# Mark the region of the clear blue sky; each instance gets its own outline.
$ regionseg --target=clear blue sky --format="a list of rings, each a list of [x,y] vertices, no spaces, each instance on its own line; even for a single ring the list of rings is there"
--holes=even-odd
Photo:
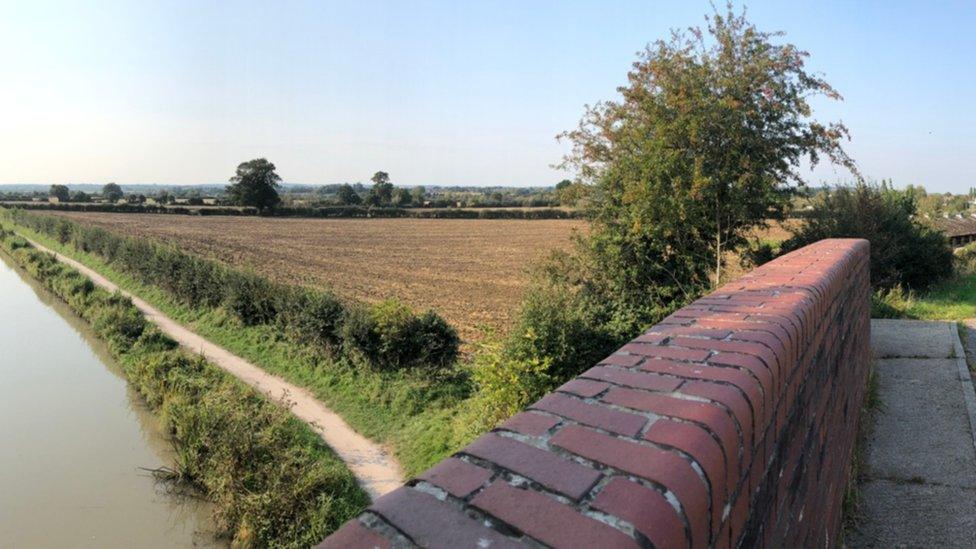
[[[239,161],[264,156],[275,162],[285,181],[311,183],[366,181],[375,170],[387,170],[398,184],[545,185],[564,177],[550,167],[565,151],[553,136],[576,125],[584,104],[615,97],[637,50],[676,27],[700,24],[710,8],[707,1],[643,2],[590,1],[380,2],[25,2],[0,0],[0,109],[0,183],[100,182],[181,184],[226,181]],[[811,52],[810,68],[821,71],[847,99],[842,103],[817,103],[819,119],[846,121],[854,136],[849,148],[867,177],[924,185],[932,191],[963,191],[976,184],[976,115],[974,111],[976,2],[913,2],[747,2],[750,17],[763,29],[786,31],[786,39]],[[813,182],[846,180],[847,174],[824,167],[811,175]]]

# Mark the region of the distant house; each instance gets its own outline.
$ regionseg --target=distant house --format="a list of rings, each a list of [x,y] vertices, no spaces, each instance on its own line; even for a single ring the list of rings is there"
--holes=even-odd
[[[205,197],[202,199],[204,205],[217,205],[218,203],[218,199],[213,197]]]
[[[972,242],[976,241],[976,218],[972,217],[964,217],[960,214],[953,217],[934,218],[930,220],[931,225],[937,229],[945,233],[953,247],[960,247]]]
[[[56,196],[49,196],[48,198],[48,202],[56,204],[60,202],[60,199]]]
[[[189,203],[189,199],[185,198],[176,198],[173,200],[173,204],[180,205],[188,205]]]

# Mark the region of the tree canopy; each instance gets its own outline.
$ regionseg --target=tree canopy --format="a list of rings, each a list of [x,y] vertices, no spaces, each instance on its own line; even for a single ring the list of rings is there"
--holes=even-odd
[[[629,331],[656,320],[669,309],[720,280],[723,253],[744,243],[748,229],[782,216],[789,203],[791,191],[804,183],[800,168],[804,159],[813,166],[824,159],[848,168],[857,176],[856,166],[841,146],[849,131],[842,123],[821,123],[812,118],[811,97],[842,98],[823,78],[805,70],[807,54],[793,45],[776,43],[783,34],[760,31],[741,14],[729,10],[712,14],[705,29],[693,28],[647,46],[633,65],[626,84],[618,89],[621,99],[589,106],[578,128],[560,135],[572,144],[572,151],[560,166],[575,171],[581,181],[591,186],[588,211],[592,224],[590,236],[581,241],[579,285],[612,310],[607,313]]]
[[[378,171],[372,177],[373,186],[370,190],[366,198],[367,203],[374,206],[388,206],[392,204],[393,200],[394,185],[390,181],[389,173]]]
[[[122,198],[123,198],[124,194],[120,186],[114,182],[110,182],[103,186],[101,196],[111,202],[115,202]]]
[[[49,196],[56,198],[61,202],[65,202],[69,201],[70,197],[70,193],[69,188],[65,185],[55,184],[50,186],[49,192]]]
[[[261,209],[270,209],[275,207],[282,201],[277,191],[280,186],[281,177],[275,172],[274,164],[263,158],[242,163],[237,167],[235,176],[230,179],[231,183],[226,189],[231,202],[237,205],[255,207]]]

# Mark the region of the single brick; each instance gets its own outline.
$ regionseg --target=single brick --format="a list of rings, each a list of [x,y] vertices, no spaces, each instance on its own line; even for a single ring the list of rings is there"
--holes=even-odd
[[[599,472],[575,462],[563,458],[553,453],[492,433],[481,437],[465,448],[461,452],[489,461],[530,479],[552,490],[577,500],[587,493],[600,477]]]
[[[560,430],[550,440],[551,444],[591,460],[657,483],[664,486],[676,495],[692,527],[693,536],[706,536],[709,531],[709,499],[705,483],[686,460],[672,453],[621,439],[578,426],[570,425]]]
[[[658,548],[688,547],[684,524],[677,512],[661,493],[620,477],[610,481],[596,497],[591,505],[595,508],[630,522],[639,532],[645,536]]]
[[[609,387],[609,384],[600,382],[576,378],[565,383],[555,390],[562,392],[573,394],[587,398],[593,397],[601,393]]]
[[[708,432],[698,425],[686,422],[681,422],[662,418],[653,423],[644,436],[646,440],[676,448],[693,457],[705,472],[716,495],[724,499],[733,492],[738,475],[732,476],[729,471],[736,470],[727,467],[725,454],[718,443]],[[737,455],[731,459],[733,464],[737,465]]]
[[[697,350],[677,348],[668,346],[643,344],[644,343],[629,343],[620,349],[622,351],[646,357],[653,357],[685,361],[698,362],[704,361],[711,353],[706,350]]]
[[[603,359],[599,364],[603,364],[615,366],[628,367],[632,367],[640,363],[645,358],[642,356],[617,352]]]
[[[492,484],[472,499],[471,504],[533,538],[554,547],[639,547],[635,540],[608,525],[586,516],[546,495],[535,491],[516,488],[503,481],[499,481]]]
[[[316,547],[319,549],[386,549],[391,547],[391,543],[388,539],[376,532],[370,530],[365,527],[357,520],[353,519],[348,522],[341,528]]]
[[[647,422],[647,418],[639,415],[620,411],[597,404],[589,404],[579,399],[555,393],[546,396],[531,406],[531,408],[541,410],[560,415],[580,423],[612,432],[628,436],[634,436],[639,433]]]
[[[520,412],[501,425],[499,429],[512,431],[531,436],[541,436],[559,423],[559,419],[554,417],[536,413],[528,412]]]
[[[420,479],[425,480],[445,490],[456,497],[463,498],[483,485],[492,476],[492,472],[488,470],[470,463],[465,462],[455,458],[447,458],[419,476]]]
[[[416,544],[423,547],[484,547],[487,543],[491,547],[519,547],[521,544],[487,527],[480,522],[469,517],[448,503],[443,502],[432,496],[407,487],[402,487],[376,500],[370,509],[381,516],[410,538]]]
[[[581,377],[590,378],[641,389],[666,392],[674,391],[682,384],[683,380],[644,372],[596,366],[583,373]]]

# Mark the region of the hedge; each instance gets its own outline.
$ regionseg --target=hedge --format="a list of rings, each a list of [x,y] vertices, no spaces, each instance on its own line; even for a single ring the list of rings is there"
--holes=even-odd
[[[76,249],[98,255],[116,268],[134,277],[142,283],[162,289],[187,306],[212,308],[223,307],[246,325],[273,324],[294,341],[327,353],[344,352],[377,369],[416,368],[439,372],[455,361],[459,340],[456,331],[432,310],[418,315],[404,305],[389,301],[373,305],[342,302],[330,292],[276,283],[256,274],[231,268],[211,260],[185,253],[174,247],[147,240],[122,236],[101,228],[84,225],[62,218],[14,209],[7,214],[13,222],[49,236]]]

